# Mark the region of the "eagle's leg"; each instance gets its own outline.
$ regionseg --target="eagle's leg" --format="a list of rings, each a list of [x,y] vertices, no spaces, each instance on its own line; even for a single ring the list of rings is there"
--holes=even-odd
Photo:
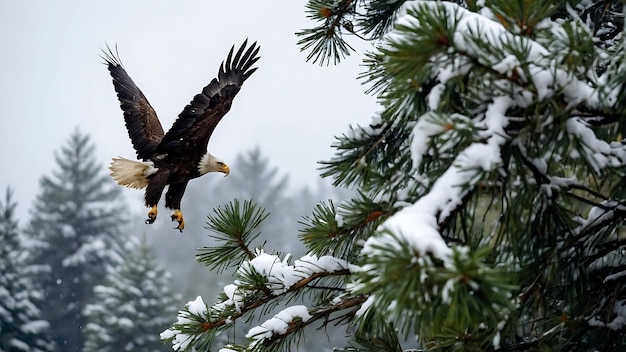
[[[145,196],[145,205],[151,208],[148,213],[148,217],[145,222],[147,224],[152,224],[156,220],[157,214],[157,205],[159,201],[163,191],[167,183],[167,180],[169,176],[169,171],[165,170],[158,172],[152,176],[149,180],[148,185],[146,189]]]
[[[175,210],[174,211],[171,216],[172,221],[178,221],[178,226],[174,229],[178,229],[181,233],[185,226],[182,212],[180,209],[181,201],[187,185],[187,182],[178,183],[170,184],[168,190],[166,194],[166,200],[165,204],[167,208]]]
[[[155,205],[153,205],[149,211],[148,214],[148,219],[146,219],[145,223],[148,224],[152,224],[156,220],[157,214],[157,206]]]
[[[178,229],[181,233],[184,228],[185,224],[184,222],[183,215],[180,209],[175,209],[171,216],[172,221],[176,221],[178,222],[178,226],[174,229]]]

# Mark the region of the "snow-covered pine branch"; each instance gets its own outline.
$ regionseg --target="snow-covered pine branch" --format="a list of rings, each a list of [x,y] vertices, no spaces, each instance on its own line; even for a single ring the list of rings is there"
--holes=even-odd
[[[235,273],[235,282],[224,287],[220,302],[210,306],[206,305],[201,297],[189,302],[179,313],[177,322],[170,328],[161,334],[163,341],[171,341],[175,351],[200,350],[211,345],[217,333],[231,327],[234,322],[248,313],[273,301],[282,298],[291,293],[296,293],[319,279],[326,277],[339,277],[349,275],[352,266],[346,261],[329,256],[307,255],[289,265],[290,255],[285,255],[282,259],[277,255],[268,254],[258,249],[253,259],[244,261]],[[269,329],[276,326],[275,321],[270,319],[266,326],[251,330],[249,335],[251,346],[266,338],[272,337],[274,333],[281,334],[278,330]],[[290,316],[299,318],[305,324],[311,315],[297,314]],[[284,314],[274,318],[286,323]],[[263,334],[257,334],[261,329],[265,329]],[[287,312],[292,312],[292,308],[287,308]],[[298,312],[302,313],[302,308],[298,308]]]

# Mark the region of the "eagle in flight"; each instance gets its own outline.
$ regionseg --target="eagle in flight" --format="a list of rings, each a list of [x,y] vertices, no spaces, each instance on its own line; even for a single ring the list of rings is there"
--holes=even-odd
[[[157,205],[166,186],[169,185],[165,198],[165,207],[174,211],[170,218],[178,222],[176,229],[182,231],[185,226],[180,204],[188,181],[210,172],[221,172],[228,175],[231,169],[221,160],[207,151],[208,142],[216,126],[230,109],[234,98],[241,88],[244,81],[258,69],[251,66],[259,59],[259,48],[254,42],[248,49],[246,40],[236,52],[232,47],[225,61],[222,62],[217,75],[181,112],[169,131],[165,133],[155,112],[144,95],[124,69],[117,53],[108,48],[108,52],[104,51],[103,58],[113,79],[113,84],[123,112],[126,127],[139,161],[122,158],[114,158],[110,166],[111,175],[118,184],[132,188],[141,189],[145,188],[145,205],[150,208],[146,224],[152,224],[157,218]]]

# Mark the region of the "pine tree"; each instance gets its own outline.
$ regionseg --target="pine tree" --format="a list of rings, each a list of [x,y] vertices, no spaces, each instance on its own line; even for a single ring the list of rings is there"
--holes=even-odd
[[[472,2],[367,2],[364,9],[355,10],[356,2],[337,8],[328,1],[311,1],[309,7],[326,25],[356,18],[364,35],[382,33],[379,49],[368,55],[366,78],[386,109],[369,124],[340,138],[338,156],[327,164],[326,174],[334,176],[337,184],[357,185],[365,195],[345,209],[351,217],[360,214],[362,220],[376,219],[376,235],[365,232],[365,244],[355,252],[369,268],[359,273],[355,293],[367,294],[372,305],[357,318],[357,341],[371,345],[371,340],[394,342],[393,335],[376,321],[390,321],[404,336],[414,333],[429,350],[474,350],[500,348],[507,350],[612,350],[623,344],[624,284],[618,278],[622,265],[623,170],[624,152],[622,137],[623,66],[622,5],[620,1],[572,2],[561,3],[500,1]],[[394,279],[401,268],[413,270],[417,275]],[[320,251],[329,243],[320,240]]]
[[[84,352],[95,351],[99,352],[144,351],[167,351],[172,349],[160,343],[159,334],[166,327],[176,313],[173,296],[170,286],[171,279],[169,272],[162,267],[156,260],[152,248],[148,245],[145,236],[139,245],[129,248],[124,256],[124,262],[109,273],[104,284],[94,287],[94,303],[86,305],[84,312],[87,318],[87,324],[84,330],[85,338]]]
[[[624,120],[626,89],[622,5],[619,1],[572,1],[554,2],[498,0],[484,1],[348,1],[310,0],[308,13],[321,25],[301,32],[303,49],[311,50],[310,59],[322,63],[339,60],[350,51],[342,35],[351,34],[377,41],[377,48],[366,56],[367,72],[363,76],[384,107],[369,125],[356,127],[338,138],[336,157],[325,163],[324,176],[333,177],[337,185],[356,187],[360,195],[337,206],[331,203],[320,204],[307,219],[301,237],[311,254],[298,260],[250,248],[250,239],[258,235],[256,212],[235,206],[217,210],[210,228],[218,233],[223,245],[205,253],[203,260],[217,269],[234,268],[235,279],[216,304],[207,305],[201,300],[190,301],[179,313],[179,321],[161,335],[180,350],[211,345],[237,321],[271,310],[277,302],[288,302],[288,306],[249,330],[244,341],[234,340],[221,351],[276,351],[297,343],[307,325],[346,324],[353,334],[343,351],[401,351],[421,349],[432,351],[616,351],[625,349],[626,291],[623,221],[626,210]],[[309,306],[301,305],[303,295],[313,297]]]
[[[93,287],[101,283],[108,269],[121,261],[122,241],[120,223],[124,220],[122,215],[120,190],[105,173],[105,166],[97,164],[94,158],[94,148],[88,136],[76,130],[70,137],[67,143],[55,156],[58,170],[42,177],[40,192],[35,200],[32,218],[26,232],[30,240],[30,262],[47,267],[48,272],[37,275],[35,280],[45,292],[46,307],[43,317],[51,323],[51,333],[59,349],[65,351],[81,351],[83,344],[83,332],[86,322],[82,310],[92,297]]]
[[[306,326],[348,325],[353,335],[343,351],[484,351],[614,351],[626,349],[626,286],[623,221],[626,210],[624,122],[626,83],[622,1],[589,1],[354,1],[310,0],[307,6],[309,16],[320,24],[300,33],[302,50],[310,50],[309,59],[319,63],[338,62],[352,49],[343,36],[372,40],[377,48],[366,56],[367,72],[362,76],[384,108],[369,125],[353,127],[336,140],[337,156],[324,164],[324,175],[333,178],[336,185],[356,187],[359,195],[337,206],[329,202],[319,205],[307,219],[301,237],[311,254],[298,260],[250,248],[251,239],[258,235],[259,212],[249,205],[218,208],[209,228],[220,235],[222,245],[205,253],[203,260],[219,270],[234,268],[234,278],[217,303],[207,305],[200,299],[188,303],[179,313],[179,321],[161,335],[177,349],[204,348],[215,342],[217,336],[233,328],[235,321],[270,311],[279,300],[291,304],[248,332],[246,342],[227,345],[221,351],[279,351],[297,344]],[[304,295],[314,298],[309,306],[298,305]]]
[[[23,247],[15,215],[16,205],[13,200],[11,190],[7,188],[4,201],[0,201],[0,259],[0,352],[8,352],[23,351],[27,352],[54,351],[53,345],[48,336],[49,323],[41,318],[41,303],[43,296],[42,292],[36,290],[28,274],[31,268],[24,263],[23,252]]]

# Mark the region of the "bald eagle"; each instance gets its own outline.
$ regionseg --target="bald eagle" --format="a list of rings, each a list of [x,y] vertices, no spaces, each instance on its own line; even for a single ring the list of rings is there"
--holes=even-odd
[[[235,53],[232,47],[225,61],[221,64],[217,75],[181,112],[169,131],[165,133],[154,110],[144,95],[127,73],[122,65],[116,50],[115,55],[109,46],[103,57],[113,80],[113,84],[122,109],[128,133],[139,160],[131,160],[123,158],[114,158],[110,166],[111,176],[121,185],[132,188],[145,189],[145,205],[149,208],[147,224],[152,224],[157,218],[157,206],[166,185],[169,185],[165,198],[165,206],[173,211],[171,219],[178,222],[176,229],[182,231],[185,225],[180,205],[188,181],[210,172],[221,172],[227,176],[230,170],[226,163],[207,151],[208,142],[216,126],[230,109],[233,100],[245,81],[257,70],[251,66],[258,60],[259,47],[254,43],[247,48],[247,39]]]

